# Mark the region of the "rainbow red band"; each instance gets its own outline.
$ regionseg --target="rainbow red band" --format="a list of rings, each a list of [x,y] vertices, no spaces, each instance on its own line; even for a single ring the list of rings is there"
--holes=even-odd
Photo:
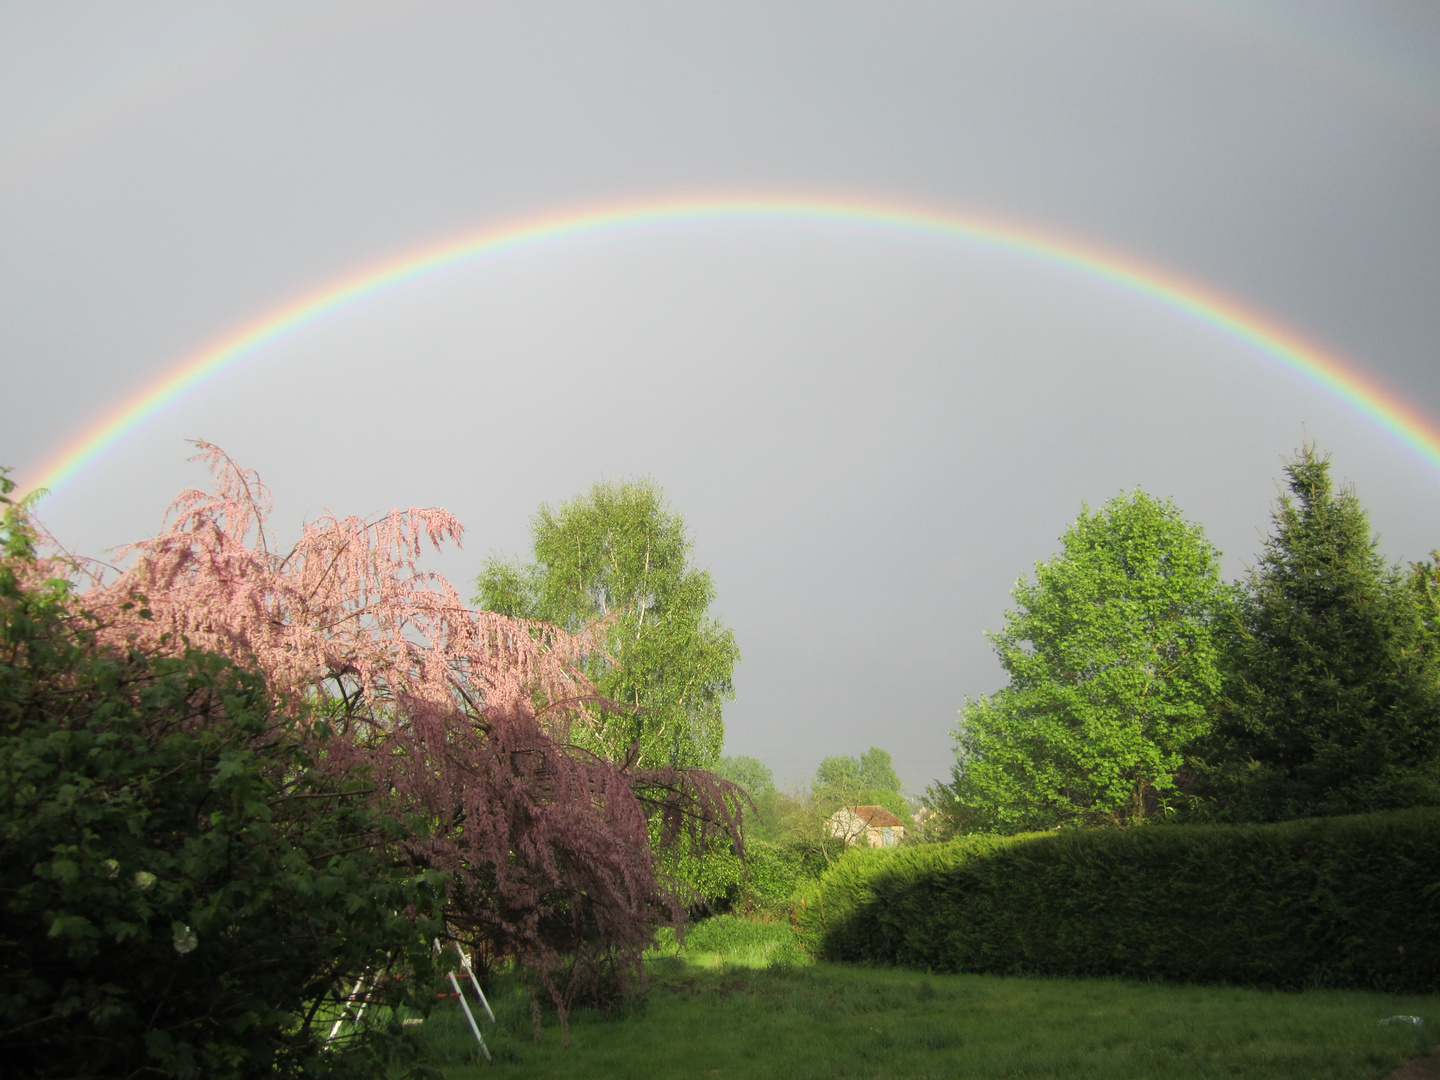
[[[1440,470],[1440,427],[1345,361],[1237,303],[1133,258],[1022,226],[937,210],[862,199],[797,196],[714,195],[663,199],[554,213],[424,247],[311,292],[209,345],[99,421],[20,483],[23,490],[60,488],[136,428],[212,376],[247,359],[289,334],[388,291],[456,266],[526,248],[637,229],[733,223],[848,227],[884,234],[956,241],[1009,252],[1068,269],[1150,300],[1200,322],[1296,372],[1353,407]]]

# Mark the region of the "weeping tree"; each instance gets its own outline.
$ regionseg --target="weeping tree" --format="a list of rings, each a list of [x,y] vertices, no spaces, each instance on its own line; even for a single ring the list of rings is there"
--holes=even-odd
[[[198,444],[216,479],[214,491],[187,490],[171,506],[160,535],[127,548],[123,573],[98,579],[79,599],[97,618],[100,645],[166,656],[194,647],[261,672],[282,713],[323,716],[330,734],[319,763],[339,771],[364,768],[388,811],[428,821],[429,833],[395,842],[396,857],[447,877],[446,925],[483,959],[507,956],[528,969],[564,1019],[574,1001],[636,976],[655,927],[684,919],[684,898],[657,873],[656,853],[738,835],[735,786],[685,764],[611,760],[576,745],[594,741],[604,700],[585,668],[603,645],[589,627],[570,628],[468,607],[448,581],[416,568],[423,547],[461,539],[461,525],[443,509],[413,508],[372,519],[328,516],[306,524],[296,545],[281,551],[267,528],[271,497],[255,473],[238,466],[212,444]]]

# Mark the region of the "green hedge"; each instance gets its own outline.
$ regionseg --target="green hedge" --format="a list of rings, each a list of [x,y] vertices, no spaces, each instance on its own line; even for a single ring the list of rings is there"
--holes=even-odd
[[[899,965],[932,970],[1075,976],[1110,976],[1292,988],[1353,987],[1412,993],[1440,991],[1440,810],[1428,808],[1359,816],[1303,820],[1270,825],[1187,826],[1075,831],[1001,838],[966,837],[940,846],[851,852],[811,890],[798,898],[793,920],[804,946],[821,958]]]

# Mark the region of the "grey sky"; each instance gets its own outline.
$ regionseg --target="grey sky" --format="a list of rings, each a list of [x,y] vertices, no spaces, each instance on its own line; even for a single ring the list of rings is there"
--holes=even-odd
[[[628,4],[264,4],[0,4],[0,318],[5,346],[0,462],[30,468],[195,349],[307,290],[410,248],[522,216],[617,199],[758,189],[864,196],[1006,217],[1125,251],[1225,293],[1345,355],[1430,415],[1440,416],[1440,9],[1427,2],[1132,2]],[[468,525],[466,547],[435,564],[465,582],[488,551],[523,552],[534,507],[574,496],[599,478],[651,474],[691,524],[745,657],[727,719],[727,752],[760,756],[782,777],[807,777],[824,754],[887,747],[912,790],[947,772],[956,707],[1001,682],[982,630],[999,626],[1011,583],[1049,553],[1076,512],[1134,485],[1174,498],[1226,553],[1229,575],[1258,549],[1281,460],[1308,427],[1369,507],[1391,558],[1417,558],[1439,544],[1437,471],[1357,413],[1215,331],[1067,271],[994,252],[815,228],[746,226],[637,233],[537,250],[437,277],[287,340],[171,408],[47,503],[41,516],[71,547],[92,553],[152,531],[169,497],[202,478],[181,439],[203,435],[259,469],[275,490],[280,534],[326,507],[345,513],[438,502]]]

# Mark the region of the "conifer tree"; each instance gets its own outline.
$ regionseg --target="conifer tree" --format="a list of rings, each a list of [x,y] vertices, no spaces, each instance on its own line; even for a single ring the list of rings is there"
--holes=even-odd
[[[1380,556],[1367,516],[1352,488],[1333,486],[1328,461],[1307,444],[1286,466],[1287,486],[1274,511],[1274,531],[1249,578],[1247,591],[1237,610],[1219,727],[1221,767],[1215,784],[1223,807],[1236,818],[1273,819],[1358,812],[1440,802],[1440,672],[1433,647],[1433,576],[1421,564],[1408,581]]]

